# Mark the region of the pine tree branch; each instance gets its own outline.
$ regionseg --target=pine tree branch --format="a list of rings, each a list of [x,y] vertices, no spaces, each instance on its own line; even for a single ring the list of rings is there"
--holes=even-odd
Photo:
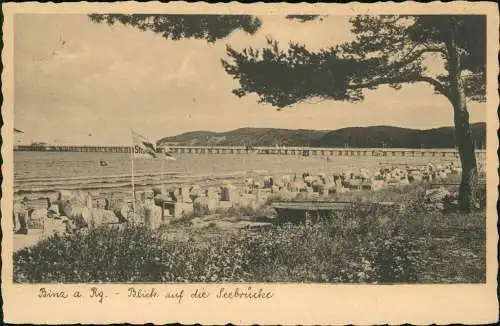
[[[446,55],[446,51],[442,48],[438,47],[434,47],[426,46],[426,48],[420,50],[415,52],[411,55],[410,55],[415,49],[419,44],[417,44],[400,60],[396,61],[387,68],[396,68],[404,66],[413,62],[420,58],[423,54],[428,53],[441,53],[445,55]]]
[[[449,93],[448,89],[437,80],[431,77],[425,76],[408,76],[406,77],[396,77],[380,78],[369,82],[363,83],[351,84],[346,87],[349,89],[358,89],[369,88],[378,86],[383,85],[397,84],[408,83],[421,82],[425,82],[433,86],[435,89],[437,91],[443,95],[451,101],[451,96]]]

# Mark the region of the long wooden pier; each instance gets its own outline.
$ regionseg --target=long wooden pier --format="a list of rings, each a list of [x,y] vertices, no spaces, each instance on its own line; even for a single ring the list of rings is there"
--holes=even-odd
[[[269,147],[261,146],[257,147],[235,146],[169,146],[172,153],[177,154],[247,154],[252,153],[266,155],[284,155],[307,156],[369,156],[392,157],[435,157],[458,158],[458,151],[455,149],[419,149],[397,148],[333,148],[311,147]],[[43,146],[19,145],[14,147],[14,151],[33,151],[56,152],[90,152],[123,153],[130,153],[132,147],[126,146],[71,146],[49,145]],[[477,156],[485,156],[486,150],[476,150]]]
[[[38,145],[18,145],[14,147],[14,151],[25,151],[48,152],[97,152],[120,153],[131,153],[131,147],[123,146],[85,146],[87,145],[79,146],[53,145],[46,145],[42,146]]]

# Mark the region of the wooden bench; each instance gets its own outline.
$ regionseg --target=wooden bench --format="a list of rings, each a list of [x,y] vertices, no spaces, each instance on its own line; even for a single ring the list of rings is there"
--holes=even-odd
[[[275,209],[278,215],[278,221],[287,222],[302,222],[316,217],[327,217],[336,211],[340,211],[351,208],[356,208],[368,212],[374,209],[384,208],[385,209],[390,209],[398,206],[393,202],[378,202],[374,203],[370,202],[364,203],[360,202],[338,201],[295,201],[291,202],[275,202],[271,204],[271,208]]]

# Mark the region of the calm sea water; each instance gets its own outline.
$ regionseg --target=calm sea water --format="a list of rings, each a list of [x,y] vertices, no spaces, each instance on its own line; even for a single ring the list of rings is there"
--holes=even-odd
[[[134,184],[139,188],[162,184],[171,184],[220,183],[225,180],[237,184],[243,181],[245,177],[257,175],[272,175],[276,177],[285,174],[301,173],[305,171],[314,172],[336,172],[347,169],[374,168],[383,164],[396,164],[401,163],[424,164],[431,159],[395,157],[362,157],[350,156],[332,157],[330,161],[321,156],[308,156],[240,154],[179,154],[176,161],[163,161],[159,159],[134,159]],[[44,152],[14,152],[14,193],[16,197],[27,195],[39,195],[65,189],[75,189],[104,192],[111,191],[128,191],[131,187],[131,158],[129,154],[113,153],[76,153]],[[108,166],[103,167],[99,164],[101,160],[107,162]]]

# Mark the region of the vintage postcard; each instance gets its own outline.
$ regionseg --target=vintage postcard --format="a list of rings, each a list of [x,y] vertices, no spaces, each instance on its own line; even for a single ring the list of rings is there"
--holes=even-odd
[[[43,3],[3,4],[2,141],[2,296],[6,323],[80,323],[285,324],[480,324],[498,321],[497,279],[498,119],[498,7],[492,3],[269,4],[145,3]]]

